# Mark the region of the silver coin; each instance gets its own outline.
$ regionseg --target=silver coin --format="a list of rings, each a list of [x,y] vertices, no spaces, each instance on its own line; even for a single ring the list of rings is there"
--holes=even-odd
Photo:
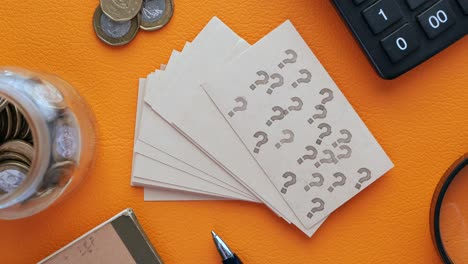
[[[46,191],[49,189],[57,186],[62,187],[66,186],[68,184],[75,169],[75,163],[71,161],[64,161],[66,162],[61,162],[53,164],[47,172],[44,178],[42,187],[40,189],[39,193]]]
[[[13,118],[10,107],[6,106],[4,109],[0,114],[1,125],[0,132],[0,142],[3,141],[9,140],[14,132],[13,129]]]
[[[143,0],[143,4],[140,15],[141,17],[140,28],[144,30],[151,31],[159,29],[166,25],[169,22],[173,15],[173,0]]]
[[[34,207],[34,204],[40,204],[44,201],[41,200],[43,199],[50,201],[52,198],[52,200],[56,198],[60,195],[61,191],[60,189],[54,188],[43,188],[45,189],[40,189],[36,191],[36,193],[26,200],[22,202],[22,205],[28,204],[32,207]]]
[[[119,22],[114,21],[107,16],[107,15],[103,13],[99,6],[94,13],[94,20],[93,22],[96,35],[105,43],[114,46],[118,46],[127,44],[134,39],[139,29],[140,20],[140,16],[138,15],[129,21]]]
[[[63,94],[52,84],[44,80],[36,79],[30,79],[34,84],[32,87],[33,96],[39,103],[48,107],[56,109],[62,109],[66,108],[66,103],[65,103]]]
[[[17,92],[25,92],[29,95],[32,89],[33,82],[31,82],[31,76],[26,73],[14,72],[6,70],[0,72],[0,83],[5,84],[11,86],[12,89],[17,90],[19,91]]]
[[[14,75],[14,74],[11,69],[6,68],[2,68],[0,71],[0,76],[9,76]]]
[[[53,138],[53,150],[52,154],[55,161],[76,160],[78,154],[78,150],[80,138],[78,127],[78,125],[74,116],[73,113],[69,113],[60,119],[56,121],[55,128]]]
[[[1,153],[0,154],[0,163],[3,163],[13,161],[21,163],[28,166],[28,168],[31,164],[31,160],[29,158],[18,153],[12,152],[3,152]]]
[[[12,136],[12,138],[16,138],[20,132],[20,131],[22,124],[22,116],[18,108],[12,104],[9,104],[10,109],[12,113],[12,125],[11,123],[13,133]]]
[[[21,125],[20,132],[17,138],[21,140],[25,140],[31,132],[29,125],[25,117],[23,115],[22,117],[22,121]]]
[[[59,90],[51,84],[45,81],[30,76],[26,74],[18,73],[10,73],[6,75],[2,75],[0,79],[0,83],[4,83],[11,86],[11,87],[19,92],[23,92],[30,96],[36,104],[40,109],[40,113],[45,117],[47,121],[51,121],[55,118],[57,114],[57,110],[63,109],[66,105],[63,99],[63,96]]]
[[[129,31],[131,26],[131,21],[116,22],[112,20],[107,16],[103,14],[100,18],[100,23],[102,31],[108,36],[115,39],[116,38],[121,38],[126,35]]]
[[[19,187],[26,177],[28,170],[24,166],[18,165],[14,163],[8,163],[0,165],[0,190],[4,193],[9,193],[15,191]]]
[[[12,152],[17,153],[25,157],[30,161],[32,161],[34,157],[34,150],[33,146],[26,142],[21,140],[10,140],[12,141],[8,141],[0,146],[0,153],[7,152]]]
[[[5,110],[4,110],[0,112],[0,143],[4,141],[7,131],[9,125]]]
[[[139,12],[141,8],[142,4],[142,0],[100,0],[100,6],[104,14],[105,14],[113,20],[116,21],[128,21],[135,17]]]
[[[1,111],[7,106],[8,102],[6,99],[0,97],[0,111]]]

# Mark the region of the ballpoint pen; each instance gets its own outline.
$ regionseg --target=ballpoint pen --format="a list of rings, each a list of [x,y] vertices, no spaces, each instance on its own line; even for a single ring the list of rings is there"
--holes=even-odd
[[[211,231],[213,239],[218,251],[222,258],[222,263],[225,264],[242,264],[242,262],[230,249],[222,239],[213,231]]]

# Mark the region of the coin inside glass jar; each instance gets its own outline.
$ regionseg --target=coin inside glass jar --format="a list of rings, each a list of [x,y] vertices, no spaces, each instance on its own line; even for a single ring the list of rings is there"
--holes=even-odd
[[[35,84],[32,87],[32,91],[34,95],[38,102],[44,105],[57,109],[62,109],[66,108],[63,95],[59,90],[50,83],[43,80],[35,79],[30,80]]]
[[[72,113],[65,112],[60,119],[57,120],[54,125],[52,154],[55,162],[59,162],[69,160],[76,160],[78,153],[79,140],[78,129],[78,125]]]
[[[0,164],[0,194],[4,194],[9,193],[17,189],[25,179],[29,169],[29,167],[20,162],[8,161]]]
[[[10,140],[0,145],[0,160],[6,155],[22,157],[17,159],[21,161],[24,160],[28,162],[24,162],[29,164],[31,164],[34,154],[34,149],[31,143],[30,143],[26,141],[16,139],[14,140]]]
[[[6,108],[7,103],[8,103],[6,99],[0,98],[0,110],[1,112],[4,108],[5,106]]]
[[[0,140],[6,141],[6,140],[10,139],[13,132],[12,130],[13,128],[13,120],[11,110],[9,106],[7,105],[2,111],[0,114],[0,121],[2,125],[0,129]]]
[[[0,163],[8,161],[16,161],[20,162],[24,164],[31,164],[31,159],[30,159],[27,157],[18,153],[12,152],[5,152],[0,155]]]
[[[30,129],[25,118],[19,108],[5,100],[7,99],[0,98],[0,101],[6,102],[6,104],[0,111],[0,190],[0,194],[6,194],[12,192],[17,189],[26,178],[31,166],[34,156],[33,140]]]
[[[55,163],[49,170],[47,173],[46,177],[46,181],[48,186],[52,186],[56,185],[63,186],[67,184],[73,171],[75,168],[75,163],[71,161],[65,161],[63,162]]]

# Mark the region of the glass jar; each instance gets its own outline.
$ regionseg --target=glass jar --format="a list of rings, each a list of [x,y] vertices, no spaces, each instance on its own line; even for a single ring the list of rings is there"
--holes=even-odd
[[[16,219],[30,216],[43,210],[59,201],[79,184],[92,165],[95,146],[95,122],[91,111],[86,103],[71,85],[57,77],[52,75],[29,71],[21,68],[0,68],[0,219]]]

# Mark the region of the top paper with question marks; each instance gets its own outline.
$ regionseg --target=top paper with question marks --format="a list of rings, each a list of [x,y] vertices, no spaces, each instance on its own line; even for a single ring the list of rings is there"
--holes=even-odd
[[[368,186],[392,168],[393,164],[339,89],[291,23],[286,21],[215,75],[213,79],[203,84],[204,88],[255,159],[266,173],[282,196],[305,227],[310,227],[319,222],[348,200]]]
[[[239,37],[226,25],[217,18],[213,18],[207,27],[212,24],[216,25],[220,30],[215,34],[200,34],[193,42],[194,52],[189,60],[184,61],[184,69],[179,69],[170,85],[157,88],[157,93],[150,95],[145,98],[155,111],[176,127],[179,132],[183,134],[234,177],[251,190],[256,196],[276,213],[289,222],[293,223],[309,236],[316,231],[319,225],[306,229],[295,215],[281,195],[245,147],[206,93],[199,85],[211,77],[216,70],[247,50],[251,46],[245,43],[240,51],[238,45]],[[183,74],[184,78],[180,78]]]

